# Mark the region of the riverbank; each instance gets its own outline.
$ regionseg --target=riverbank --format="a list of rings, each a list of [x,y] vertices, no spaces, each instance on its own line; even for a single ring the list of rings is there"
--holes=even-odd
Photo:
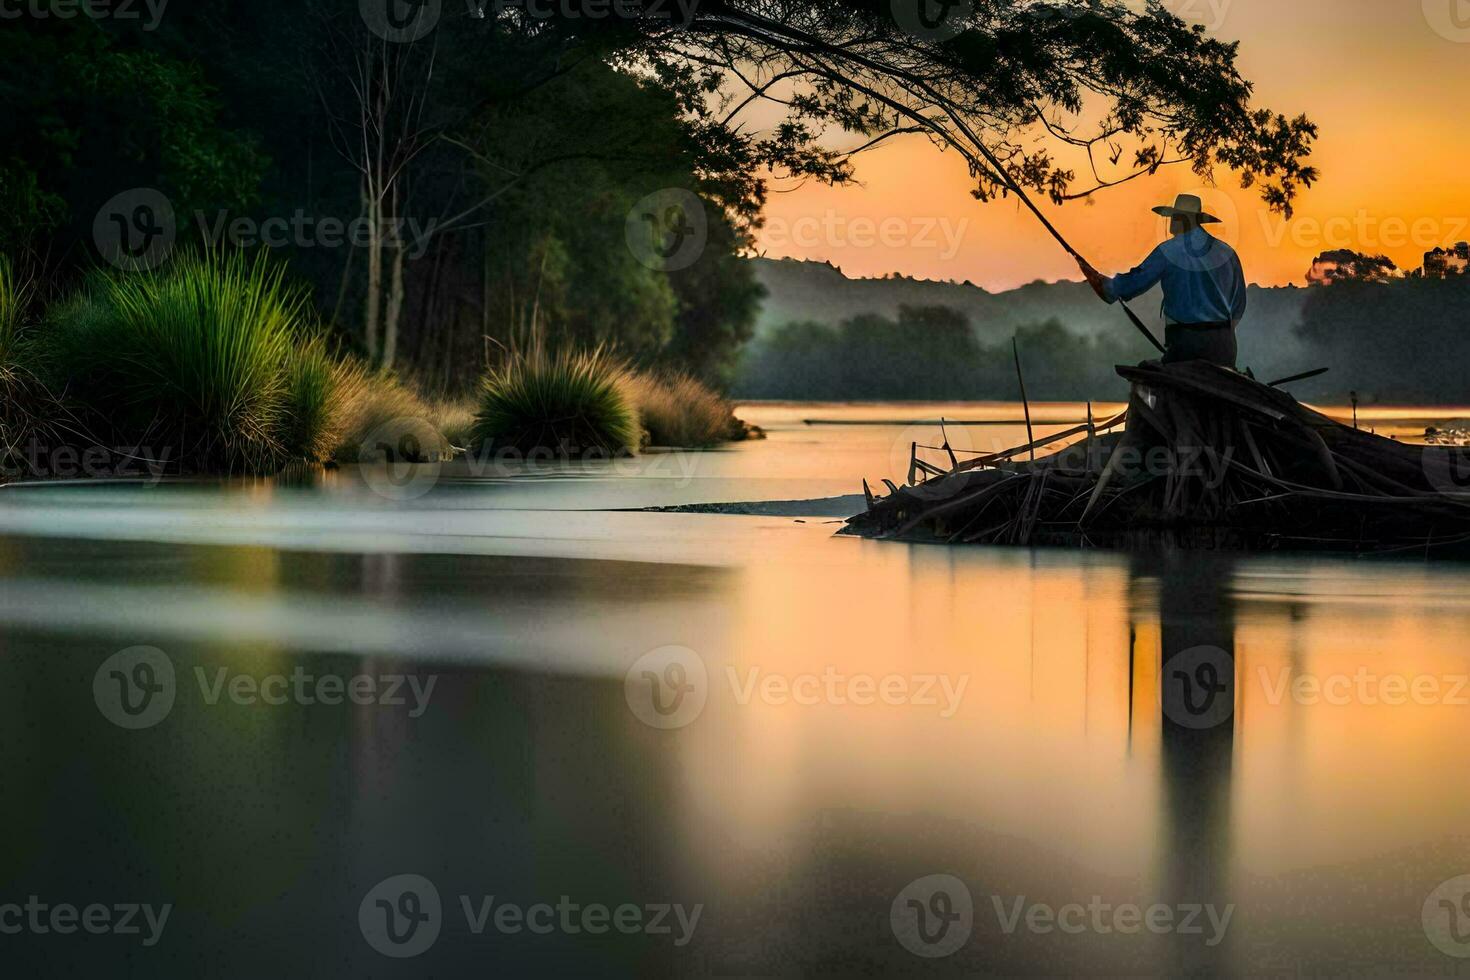
[[[21,278],[3,254],[0,265],[0,477],[61,478],[278,473],[306,465],[369,462],[434,465],[467,453],[561,458],[633,455],[650,446],[702,447],[760,437],[760,430],[736,418],[729,402],[703,382],[679,371],[635,366],[604,348],[547,350],[539,342],[489,355],[474,395],[437,395],[355,353],[314,317],[308,293],[267,255],[184,253],[163,268],[93,273],[71,292],[43,303],[37,283]]]

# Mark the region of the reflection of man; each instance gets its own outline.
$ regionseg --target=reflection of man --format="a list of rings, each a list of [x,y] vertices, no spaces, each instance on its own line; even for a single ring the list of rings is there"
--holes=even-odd
[[[1242,266],[1233,248],[1206,232],[1202,225],[1219,222],[1218,218],[1203,211],[1200,197],[1180,194],[1173,207],[1156,207],[1153,211],[1170,219],[1171,238],[1160,245],[1135,270],[1109,278],[1103,276],[1079,256],[1078,265],[1098,295],[1108,303],[1133,299],[1162,282],[1164,295],[1163,310],[1166,321],[1166,363],[1193,360],[1209,361],[1232,369],[1236,367],[1237,344],[1234,330],[1246,311],[1247,295]]]

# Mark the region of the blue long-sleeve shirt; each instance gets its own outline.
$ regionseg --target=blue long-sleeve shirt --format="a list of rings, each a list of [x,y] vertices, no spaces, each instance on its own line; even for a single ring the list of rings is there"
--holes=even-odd
[[[1172,237],[1161,244],[1134,270],[1104,280],[1104,292],[1109,303],[1134,298],[1163,282],[1163,312],[1167,322],[1185,324],[1230,322],[1238,323],[1245,313],[1247,302],[1246,285],[1240,260],[1231,246],[1196,227],[1185,235]]]

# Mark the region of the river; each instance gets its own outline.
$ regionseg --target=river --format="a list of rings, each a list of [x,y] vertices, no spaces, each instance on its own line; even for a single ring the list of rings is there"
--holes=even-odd
[[[833,536],[865,479],[904,481],[913,442],[977,451],[1025,442],[1025,426],[903,425],[906,420],[1020,419],[1020,405],[754,405],[741,411],[770,437],[717,451],[571,464],[472,460],[395,472],[349,468],[290,479],[23,485],[0,489],[0,739],[6,762],[0,878],[0,945],[17,976],[92,970],[115,976],[503,975],[781,976],[1450,974],[1470,949],[1470,790],[1470,571],[1463,565],[1296,555],[1126,554],[912,546]],[[1367,415],[1362,422],[1409,437],[1442,412],[1418,409]],[[1086,405],[1033,406],[1039,435],[1086,414]],[[652,512],[644,508],[739,502],[746,513]]]

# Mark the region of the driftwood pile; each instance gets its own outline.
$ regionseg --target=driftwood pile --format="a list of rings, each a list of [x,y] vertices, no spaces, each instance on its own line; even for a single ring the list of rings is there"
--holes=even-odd
[[[962,461],[946,446],[948,469],[925,460],[915,451],[907,487],[887,483],[891,494],[877,499],[868,491],[869,510],[851,519],[843,533],[869,537],[949,543],[1123,547],[1173,546],[1249,550],[1297,549],[1470,554],[1470,486],[1466,486],[1464,449],[1408,445],[1345,425],[1301,405],[1288,393],[1203,361],[1167,365],[1151,362],[1117,370],[1133,386],[1128,410],[1117,417],[1090,423],[1011,450]],[[1037,458],[1036,449],[1073,442],[1050,456]]]

